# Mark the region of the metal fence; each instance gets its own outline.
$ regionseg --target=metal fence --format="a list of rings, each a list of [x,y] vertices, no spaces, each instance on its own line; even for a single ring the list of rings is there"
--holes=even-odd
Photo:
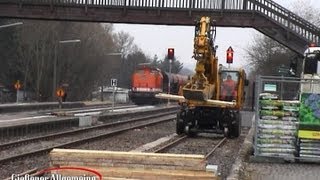
[[[304,118],[301,114],[301,108],[304,104],[304,96],[312,94],[320,98],[320,79],[304,79],[285,77],[261,76],[257,78],[256,84],[255,111],[256,112],[255,121],[254,155],[262,157],[274,157],[294,160],[312,160],[315,158],[307,157],[302,157],[300,143],[302,139],[298,137],[298,133],[301,127],[301,122]],[[312,155],[312,157],[318,157],[319,161],[320,156]]]

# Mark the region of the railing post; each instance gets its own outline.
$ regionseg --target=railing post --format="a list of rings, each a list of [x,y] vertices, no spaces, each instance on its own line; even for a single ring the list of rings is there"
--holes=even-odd
[[[19,9],[23,8],[22,7],[22,0],[19,0]]]
[[[193,15],[192,14],[192,10],[194,7],[194,0],[190,0],[189,3],[189,16]]]
[[[252,7],[252,18],[254,18],[256,9],[256,0],[254,0],[251,2],[253,6]]]
[[[287,32],[286,35],[288,40],[289,38],[289,30],[291,29],[290,26],[291,18],[291,14],[292,13],[288,12],[287,21]]]
[[[53,0],[50,0],[50,9],[52,13],[53,11]]]
[[[161,14],[161,10],[160,9],[161,5],[161,1],[159,0],[158,3],[158,7],[157,8],[158,10],[157,13],[159,17]]]
[[[225,8],[225,0],[222,0],[221,8],[222,12]]]
[[[243,0],[243,10],[247,10],[247,0]]]
[[[85,12],[87,15],[88,7],[88,0],[85,0]]]
[[[124,13],[126,13],[127,7],[126,9],[127,1],[128,0],[124,0],[123,9],[124,7]]]
[[[225,0],[222,0],[221,3],[221,12],[220,10],[221,14],[220,12],[221,16],[223,16],[223,12],[225,8]]]

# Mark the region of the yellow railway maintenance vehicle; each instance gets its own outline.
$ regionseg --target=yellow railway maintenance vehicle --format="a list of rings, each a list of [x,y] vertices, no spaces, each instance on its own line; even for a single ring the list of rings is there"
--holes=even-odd
[[[180,95],[159,94],[155,96],[159,98],[178,100],[180,101],[181,108],[177,115],[177,119],[176,130],[177,134],[185,133],[188,135],[194,135],[199,132],[209,132],[223,134],[227,137],[238,137],[241,132],[241,120],[240,111],[244,102],[244,87],[247,82],[245,71],[240,68],[228,68],[218,65],[218,60],[216,56],[216,52],[217,46],[214,46],[214,41],[216,34],[216,28],[213,21],[211,21],[209,17],[203,17],[196,22],[194,42],[194,57],[197,61],[195,69],[195,73],[191,79],[182,89]]]

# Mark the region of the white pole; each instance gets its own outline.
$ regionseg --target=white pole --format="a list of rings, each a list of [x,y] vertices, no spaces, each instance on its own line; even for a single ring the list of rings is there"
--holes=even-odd
[[[170,80],[171,76],[171,71],[172,67],[171,63],[172,61],[173,60],[169,59],[169,74],[168,87],[168,94],[170,94],[171,84],[171,78]],[[168,99],[168,106],[170,103],[170,99]]]
[[[53,103],[55,100],[56,86],[57,86],[56,81],[57,83],[56,76],[57,78],[56,72],[57,74],[57,53],[58,47],[56,47],[60,44],[55,44],[54,52],[54,56],[53,69],[53,84],[52,95],[52,99]]]
[[[17,89],[16,94],[16,103],[20,102],[19,101],[18,96],[19,93],[19,89]]]
[[[112,113],[114,110],[115,96],[115,86],[113,86],[113,94],[112,107]]]

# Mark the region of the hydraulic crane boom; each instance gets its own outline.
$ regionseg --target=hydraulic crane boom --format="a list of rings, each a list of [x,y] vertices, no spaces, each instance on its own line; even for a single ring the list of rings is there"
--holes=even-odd
[[[215,26],[213,26],[213,22],[211,22],[209,17],[203,17],[196,23],[194,42],[194,53],[193,57],[197,60],[195,71],[196,72],[191,81],[183,87],[183,95],[186,99],[199,100],[205,101],[212,98],[216,99],[217,87],[217,78],[218,66],[217,61],[216,55],[215,57],[216,52],[213,46],[214,39],[215,33]]]

